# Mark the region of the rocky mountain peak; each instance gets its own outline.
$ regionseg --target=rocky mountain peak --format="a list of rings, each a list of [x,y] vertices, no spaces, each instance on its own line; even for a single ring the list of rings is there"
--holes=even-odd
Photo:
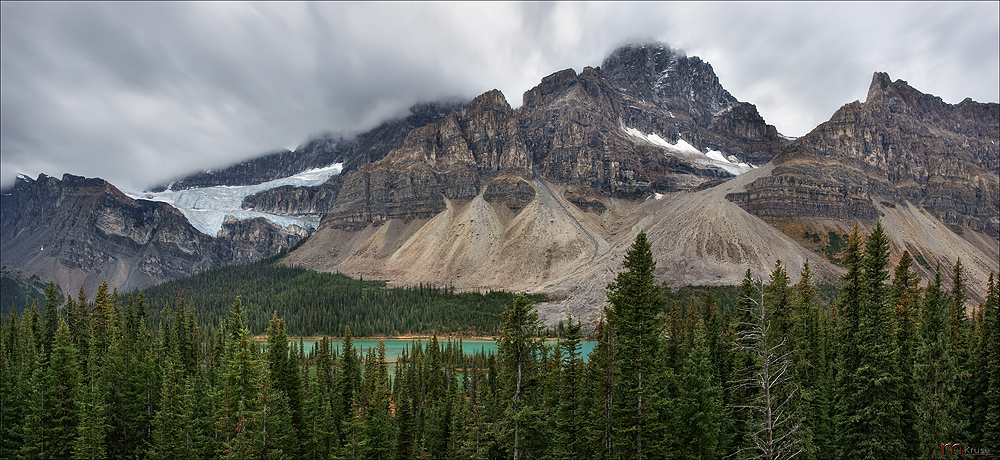
[[[627,94],[638,99],[654,102],[666,110],[683,110],[691,113],[700,125],[708,126],[714,118],[738,105],[739,101],[721,86],[712,66],[696,56],[688,57],[682,51],[674,50],[663,44],[634,44],[618,48],[605,59],[601,67],[610,80]]]
[[[509,113],[512,109],[502,92],[497,89],[493,89],[476,97],[462,108],[462,114],[471,113],[482,110],[500,110]]]
[[[1000,163],[1000,104],[978,103],[968,99],[957,105],[946,104],[940,97],[923,93],[901,80],[893,81],[885,72],[875,72],[865,103],[855,102],[844,105],[827,121],[789,146],[774,162],[777,166],[772,175],[747,186],[747,195],[740,195],[738,201],[754,214],[774,220],[824,218],[873,222],[884,214],[879,207],[909,203],[921,206],[961,235],[966,228],[996,238],[1000,231],[1000,187],[997,180]]]
[[[872,80],[866,99],[866,102],[871,102],[881,100],[886,90],[892,83],[891,79],[887,73],[883,72],[874,72]]]

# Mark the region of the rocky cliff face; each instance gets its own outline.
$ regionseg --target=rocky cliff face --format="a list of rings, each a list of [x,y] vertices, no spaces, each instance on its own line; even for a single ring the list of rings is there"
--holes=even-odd
[[[526,143],[541,175],[553,181],[584,186],[593,193],[621,197],[636,197],[664,191],[690,189],[710,180],[732,177],[731,173],[708,162],[693,158],[713,150],[737,162],[762,164],[778,153],[783,146],[774,127],[766,124],[751,104],[739,102],[721,86],[711,66],[696,57],[688,57],[663,45],[634,45],[620,48],[607,57],[600,68],[586,68],[579,74],[570,69],[552,74],[524,95],[524,104],[519,110],[518,119]],[[637,141],[635,133],[640,133],[666,143]]]
[[[345,173],[324,190],[277,189],[246,198],[243,206],[275,213],[304,208],[319,213],[324,205],[332,204],[323,225],[354,229],[396,218],[429,218],[446,209],[445,200],[470,200],[484,191],[488,201],[505,203],[510,209],[519,209],[531,200],[534,190],[522,181],[536,176],[567,186],[564,197],[586,211],[601,213],[607,209],[601,197],[638,198],[657,192],[691,189],[710,181],[733,177],[736,162],[766,162],[783,146],[773,127],[765,124],[752,105],[740,102],[722,88],[710,66],[696,58],[689,58],[663,45],[621,47],[605,60],[605,69],[587,67],[579,75],[572,69],[555,72],[525,94],[523,106],[514,112],[499,91],[486,92],[461,109],[432,124],[411,131],[403,145],[379,161]],[[713,149],[718,158],[729,158],[718,162],[707,156]]]
[[[876,73],[865,102],[854,102],[841,107],[832,118],[792,144],[775,161],[774,173],[749,185],[745,193],[730,195],[731,199],[752,213],[770,220],[826,218],[870,223],[882,217],[877,205],[893,206],[911,203],[927,210],[958,233],[970,229],[997,238],[1000,227],[1000,186],[997,181],[1000,163],[1000,105],[977,103],[968,99],[956,105],[946,104],[938,97],[921,93],[902,80],[892,81],[886,73]]]
[[[168,184],[172,190],[218,186],[252,185],[290,176],[309,169],[324,167],[339,162],[344,163],[343,172],[354,170],[364,164],[379,160],[392,150],[400,147],[407,134],[413,129],[438,121],[453,111],[460,109],[462,103],[455,101],[415,104],[406,117],[387,121],[370,130],[355,136],[324,135],[311,140],[294,151],[284,150],[262,156],[216,171],[196,173]],[[166,189],[167,185],[154,187],[154,192]]]
[[[66,174],[61,180],[43,175],[34,180],[20,177],[12,189],[4,192],[0,204],[2,263],[58,282],[65,292],[73,292],[81,286],[92,291],[103,281],[127,290],[194,273],[211,267],[257,260],[291,247],[307,234],[301,228],[282,229],[263,219],[247,221],[227,221],[218,238],[208,237],[193,228],[178,210],[165,203],[132,199],[102,179],[90,179]]]
[[[338,197],[321,225],[352,229],[364,228],[371,223],[397,219],[427,218],[445,210],[446,200],[470,200],[492,186],[491,200],[506,202],[506,195],[499,192],[508,189],[518,192],[511,196],[511,207],[523,206],[525,188],[518,190],[516,178],[529,177],[531,161],[517,127],[513,110],[499,91],[494,90],[477,97],[458,112],[454,112],[438,122],[411,131],[401,148],[394,150],[378,162],[363,165],[355,172],[344,175]]]

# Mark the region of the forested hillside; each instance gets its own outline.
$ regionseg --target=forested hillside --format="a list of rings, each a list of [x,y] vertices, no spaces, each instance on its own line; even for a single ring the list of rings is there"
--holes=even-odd
[[[266,347],[253,341],[246,301],[230,300],[218,327],[205,339],[190,300],[171,303],[154,322],[144,296],[118,296],[102,285],[95,299],[62,299],[50,284],[44,306],[4,316],[0,330],[0,458],[341,458],[568,459],[595,458],[918,458],[1000,452],[1000,286],[990,276],[987,300],[968,317],[963,308],[967,284],[961,265],[938,269],[934,282],[919,287],[908,253],[896,267],[888,267],[888,240],[879,224],[869,236],[854,228],[842,257],[847,270],[833,308],[822,308],[807,265],[794,285],[779,261],[767,281],[745,277],[732,308],[721,308],[709,295],[680,309],[653,280],[655,262],[647,236],[640,232],[608,290],[605,320],[598,326],[597,345],[586,362],[580,354],[580,324],[567,317],[564,338],[551,347],[538,338],[541,327],[531,299],[521,295],[506,302],[498,328],[499,353],[469,355],[435,340],[402,356],[391,374],[382,348],[360,356],[351,344],[355,326],[346,315],[343,340],[338,344],[325,338],[309,353],[287,340],[289,328],[280,313],[268,318]],[[340,289],[359,299],[378,286],[347,280]],[[233,274],[231,296],[256,289]]]
[[[411,333],[453,333],[467,335],[492,335],[496,333],[503,309],[512,302],[514,295],[507,292],[455,293],[453,289],[421,285],[404,288],[387,288],[385,281],[371,281],[277,264],[275,258],[245,265],[222,267],[148,288],[141,291],[154,321],[159,321],[161,310],[169,306],[187,308],[196,323],[209,335],[227,315],[234,298],[239,294],[247,319],[247,328],[255,335],[264,333],[273,314],[284,319],[289,334],[295,336],[341,335],[347,326],[358,336],[393,336]],[[535,301],[544,300],[544,296],[532,296]]]

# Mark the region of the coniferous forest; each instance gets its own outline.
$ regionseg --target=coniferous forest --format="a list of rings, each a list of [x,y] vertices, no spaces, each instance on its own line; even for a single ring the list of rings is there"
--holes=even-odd
[[[711,294],[685,305],[669,301],[667,286],[653,282],[655,263],[646,235],[640,232],[608,292],[603,321],[597,326],[595,350],[586,358],[580,353],[581,325],[568,317],[557,345],[539,340],[542,327],[529,296],[511,296],[493,317],[467,326],[497,333],[498,353],[469,355],[437,338],[402,355],[391,371],[381,346],[362,355],[352,347],[352,335],[424,330],[457,330],[431,315],[419,322],[405,310],[420,299],[451,292],[398,291],[383,312],[343,314],[337,320],[311,326],[310,308],[328,299],[287,297],[287,309],[265,313],[246,305],[275,279],[232,283],[224,312],[211,300],[189,290],[154,313],[150,299],[164,294],[120,295],[102,284],[94,299],[62,297],[50,284],[43,304],[3,317],[0,340],[0,458],[117,458],[460,459],[923,458],[1000,452],[1000,288],[991,274],[986,302],[967,315],[964,305],[967,283],[959,260],[953,267],[939,267],[932,282],[920,283],[908,252],[890,268],[888,241],[880,224],[868,236],[855,228],[846,243],[841,260],[846,270],[833,305],[824,305],[806,264],[795,285],[779,260],[767,280],[753,280],[748,271],[734,301],[717,302]],[[315,295],[343,298],[322,308],[366,308],[365,282],[346,280],[342,287]],[[288,339],[290,329],[297,334],[341,334],[342,340],[322,339],[314,350]],[[257,333],[267,333],[267,344],[254,342]]]

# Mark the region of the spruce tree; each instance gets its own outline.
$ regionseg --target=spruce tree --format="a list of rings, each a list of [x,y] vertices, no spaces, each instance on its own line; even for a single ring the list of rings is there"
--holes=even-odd
[[[394,429],[390,412],[390,393],[387,366],[385,359],[385,347],[384,342],[380,340],[375,349],[369,352],[370,358],[366,364],[366,371],[372,378],[364,383],[368,389],[368,401],[364,408],[365,437],[369,444],[366,457],[377,460],[390,459],[395,451],[393,444],[395,437]]]
[[[555,431],[557,439],[556,458],[569,459],[580,459],[590,450],[584,434],[582,382],[583,363],[580,357],[581,326],[580,322],[574,322],[570,313],[566,321],[565,338],[559,344],[563,352],[563,357],[561,377],[558,394],[554,396],[558,403],[558,408]]]
[[[154,421],[153,442],[150,448],[149,457],[156,459],[189,458],[196,458],[194,424],[192,419],[193,409],[193,402],[183,367],[177,363],[176,353],[170,353],[165,362],[161,398],[162,404],[156,414]]]
[[[904,250],[894,272],[890,298],[890,305],[896,316],[897,332],[897,347],[900,352],[899,359],[900,373],[903,377],[900,387],[900,396],[902,408],[901,418],[903,430],[903,437],[906,456],[914,457],[918,455],[919,441],[915,427],[918,401],[912,377],[916,350],[918,346],[916,326],[919,300],[918,277],[911,269],[913,260],[909,252]]]
[[[608,305],[606,315],[614,340],[615,362],[614,403],[615,429],[614,438],[616,454],[636,458],[646,458],[659,450],[663,435],[663,428],[658,422],[658,408],[663,404],[658,365],[661,355],[660,335],[662,328],[660,315],[666,303],[654,279],[655,263],[646,234],[641,232],[625,256],[624,269],[607,288]]]
[[[615,380],[614,353],[611,328],[602,320],[596,327],[596,335],[597,343],[590,355],[587,368],[589,400],[592,401],[590,423],[590,443],[595,446],[593,458],[598,459],[609,459],[616,458],[614,446],[614,429],[615,423],[614,410],[614,384]]]
[[[536,338],[542,328],[533,304],[523,292],[515,298],[512,305],[504,311],[498,353],[502,366],[506,404],[501,434],[511,458],[516,459],[533,457],[536,453],[526,449],[531,443],[532,431],[539,422],[530,389],[536,376],[536,355],[538,344]]]
[[[806,261],[800,272],[800,279],[792,289],[790,328],[788,335],[789,342],[794,353],[792,357],[793,361],[794,375],[792,382],[801,414],[801,436],[803,444],[803,458],[813,458],[820,455],[815,439],[818,432],[828,432],[830,428],[829,407],[820,394],[820,373],[824,370],[820,363],[821,344],[820,339],[820,308],[808,261]]]
[[[865,344],[860,333],[860,325],[863,314],[862,300],[863,282],[862,273],[863,235],[856,224],[850,234],[848,244],[841,259],[847,270],[842,279],[836,312],[837,316],[836,344],[837,348],[836,367],[835,433],[834,444],[838,447],[837,457],[846,459],[865,454],[861,446],[870,435],[871,426],[862,426],[858,423],[860,411],[871,402],[862,392],[861,384],[855,372],[863,363]]]
[[[62,301],[59,291],[54,282],[50,282],[45,289],[45,314],[44,334],[42,338],[42,342],[45,354],[48,355],[51,351],[60,317],[58,310]]]
[[[916,429],[919,441],[919,454],[923,459],[940,455],[941,444],[953,442],[959,433],[960,421],[956,419],[957,407],[959,403],[958,395],[955,357],[950,352],[949,341],[947,297],[942,290],[940,264],[938,264],[934,282],[927,287],[921,310],[920,326],[918,334],[918,346],[913,377],[918,398]]]
[[[895,334],[894,312],[890,311],[888,304],[889,298],[888,273],[889,242],[879,221],[867,241],[861,265],[863,271],[862,278],[861,312],[858,325],[858,349],[861,359],[857,368],[853,369],[853,376],[859,392],[856,396],[862,398],[856,412],[857,420],[855,427],[863,430],[868,435],[860,438],[854,455],[880,456],[887,452],[901,452],[905,451],[901,413],[900,389],[903,377],[900,373],[899,352]]]
[[[670,452],[683,458],[718,458],[722,456],[721,445],[725,437],[724,422],[728,415],[724,409],[721,389],[716,381],[710,356],[710,349],[707,341],[704,320],[697,318],[691,350],[684,361],[678,379],[678,393],[672,405],[676,421],[677,433],[673,442],[675,448]]]
[[[56,334],[55,342],[44,380],[44,396],[41,419],[39,446],[36,454],[41,458],[71,458],[73,451],[74,441],[78,436],[78,428],[80,424],[80,409],[78,404],[81,394],[81,376],[79,360],[77,351],[71,340],[69,329],[65,323],[61,322]]]
[[[302,428],[301,412],[302,408],[300,373],[296,361],[290,352],[284,319],[279,318],[274,312],[267,331],[268,339],[268,350],[267,359],[273,388],[285,398],[290,414],[292,427],[299,432]],[[286,452],[290,455],[294,455],[298,452]]]
[[[977,372],[985,374],[986,378],[986,391],[983,405],[984,417],[982,442],[984,446],[993,449],[1000,445],[1000,282],[996,282],[991,272],[987,298],[983,308],[984,333],[983,347],[980,352],[984,355],[984,369],[977,369]]]

